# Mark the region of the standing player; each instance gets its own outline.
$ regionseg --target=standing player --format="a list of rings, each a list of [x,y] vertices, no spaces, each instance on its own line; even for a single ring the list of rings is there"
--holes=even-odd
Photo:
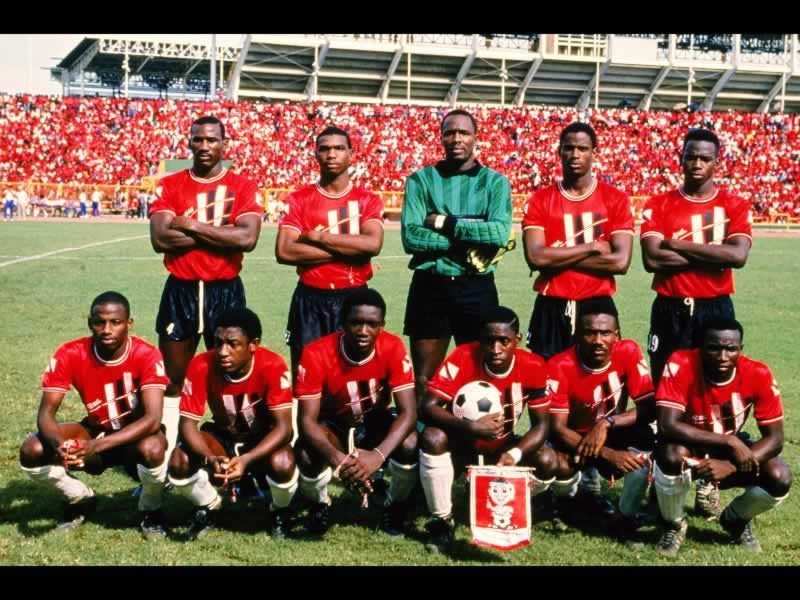
[[[528,348],[547,359],[573,345],[578,310],[582,301],[589,297],[604,296],[611,299],[616,290],[614,275],[626,274],[631,261],[634,226],[629,197],[621,191],[596,179],[591,172],[597,138],[592,126],[577,121],[562,129],[558,151],[562,166],[563,178],[554,185],[534,192],[528,201],[523,222],[525,254],[530,269],[540,271],[533,287],[537,294],[528,332]]]
[[[406,305],[404,332],[409,337],[416,380],[417,402],[422,401],[427,385],[446,355],[451,336],[457,345],[477,340],[480,316],[498,305],[498,295],[494,280],[494,264],[481,274],[468,266],[468,252],[476,248],[499,248],[507,245],[511,232],[512,206],[510,184],[506,177],[480,164],[474,152],[477,133],[477,122],[469,112],[457,109],[448,113],[441,123],[441,139],[446,159],[412,174],[407,181],[401,216],[401,234],[405,252],[413,255],[408,267],[414,270]]]
[[[520,339],[518,317],[511,309],[499,306],[486,312],[480,320],[478,328],[479,340],[458,346],[445,360],[438,372],[429,383],[420,411],[421,417],[425,424],[420,443],[420,476],[428,508],[434,518],[428,525],[432,547],[446,547],[453,539],[455,526],[452,517],[452,487],[456,474],[456,464],[460,473],[467,464],[477,464],[477,453],[483,454],[488,461],[504,466],[524,465],[536,468],[534,494],[544,493],[552,482],[556,464],[554,452],[544,444],[548,434],[548,397],[545,363],[540,357],[518,348]],[[503,400],[503,412],[493,413],[474,421],[456,418],[449,409],[460,387],[478,380],[487,381],[497,388]],[[521,438],[514,433],[514,428],[526,403],[531,425],[528,432]]]
[[[594,466],[605,479],[625,477],[619,508],[623,517],[622,532],[626,536],[636,528],[635,517],[646,489],[649,471],[647,454],[654,449],[654,436],[649,424],[655,416],[652,380],[641,350],[634,340],[620,338],[617,310],[608,296],[585,299],[578,313],[575,345],[551,358],[547,365],[551,395],[550,440],[558,458],[558,468],[551,488],[556,499],[556,511],[576,496],[581,476],[580,467]],[[608,500],[596,494],[589,494],[584,496],[589,508],[605,517],[615,516],[615,510]],[[628,409],[629,398],[634,405]]]
[[[374,276],[370,259],[380,253],[383,242],[383,205],[379,196],[351,183],[349,170],[352,157],[352,147],[348,133],[336,127],[327,127],[317,136],[315,157],[321,170],[318,183],[300,188],[288,197],[289,211],[280,224],[275,251],[277,262],[296,266],[299,280],[291,301],[287,327],[287,342],[290,348],[292,369],[294,378],[303,348],[310,343],[339,329],[342,322],[342,309],[345,299],[357,289],[366,288],[366,282]]]
[[[391,478],[380,528],[390,535],[400,535],[404,531],[408,497],[417,481],[417,457],[416,410],[412,365],[401,339],[384,330],[386,305],[376,290],[364,289],[353,292],[342,304],[343,331],[332,333],[308,345],[303,352],[298,370],[295,394],[298,400],[300,437],[296,447],[300,468],[300,491],[313,502],[306,529],[321,536],[329,528],[329,499],[327,487],[336,472],[347,486],[364,495],[371,491],[371,476],[387,461]],[[389,408],[393,397],[397,415]]]
[[[289,370],[281,357],[267,349],[259,346],[262,333],[261,323],[256,314],[245,308],[225,312],[217,321],[213,350],[198,355],[192,359],[185,379],[180,408],[181,445],[173,452],[170,462],[170,482],[197,507],[186,537],[191,540],[203,536],[213,525],[213,513],[221,507],[221,498],[209,480],[210,472],[216,483],[236,482],[247,473],[265,474],[272,495],[271,518],[271,536],[285,538],[291,519],[290,504],[297,488],[298,474],[290,441],[292,436],[291,410],[292,400]],[[206,411],[207,404],[213,420],[197,428]]]
[[[246,304],[245,291],[238,273],[242,270],[243,252],[251,252],[255,248],[260,231],[262,210],[256,201],[257,186],[251,181],[224,168],[222,162],[226,142],[224,126],[215,116],[200,117],[192,124],[189,146],[193,156],[193,167],[165,177],[160,182],[160,196],[150,207],[150,233],[152,246],[157,253],[164,253],[164,263],[170,274],[163,291],[156,321],[159,343],[170,382],[165,397],[164,418],[169,444],[168,457],[174,447],[177,435],[179,395],[189,362],[194,356],[201,334],[207,349],[213,347],[213,335],[218,317],[228,309],[243,308]]]
[[[658,294],[652,305],[648,348],[652,373],[657,386],[669,356],[676,350],[699,347],[700,342],[697,336],[709,320],[718,318],[733,319],[736,313],[730,296],[734,291],[732,268],[740,268],[745,265],[752,243],[751,219],[749,202],[715,186],[713,176],[719,162],[720,143],[716,135],[708,130],[696,129],[689,132],[684,139],[682,162],[684,185],[677,190],[653,197],[644,205],[641,232],[642,260],[647,271],[654,273],[652,287]],[[711,483],[698,480],[695,507],[702,516],[711,519],[718,517],[718,495]]]
[[[166,530],[161,510],[162,494],[167,475],[166,449],[167,441],[160,427],[164,391],[168,382],[160,352],[154,347],[129,333],[133,324],[128,301],[123,295],[110,291],[99,295],[92,302],[88,323],[92,335],[65,343],[56,351],[42,377],[43,392],[38,413],[38,431],[24,442],[20,451],[20,466],[31,479],[58,490],[65,500],[64,516],[57,529],[68,531],[77,528],[96,507],[96,493],[80,480],[69,475],[68,470],[82,470],[97,476],[109,467],[123,465],[128,473],[143,483],[138,505],[142,512],[141,529],[146,540],[166,537]],[[89,413],[80,423],[56,421],[56,415],[70,386],[75,388]]]
[[[659,508],[664,524],[664,531],[657,548],[660,554],[675,556],[685,539],[687,528],[684,507],[693,474],[713,482],[721,488],[744,487],[745,491],[731,502],[720,515],[720,524],[734,542],[754,552],[761,552],[761,546],[750,528],[753,517],[777,506],[785,500],[792,483],[792,475],[788,465],[779,457],[783,446],[783,411],[780,392],[768,366],[743,355],[743,328],[735,319],[715,319],[706,322],[699,349],[677,351],[669,357],[656,396],[659,432],[654,473]],[[751,409],[762,437],[755,443],[742,430]]]

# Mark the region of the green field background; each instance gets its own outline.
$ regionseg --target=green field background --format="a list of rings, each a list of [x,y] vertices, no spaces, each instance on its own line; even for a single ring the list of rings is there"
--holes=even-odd
[[[415,521],[416,533],[398,541],[376,530],[379,511],[359,512],[356,499],[333,486],[335,525],[323,541],[301,540],[272,541],[264,532],[268,521],[263,509],[235,505],[224,511],[221,528],[201,541],[188,544],[172,540],[148,544],[141,539],[136,522],[136,501],[130,494],[136,484],[119,471],[110,471],[98,478],[81,475],[101,496],[97,514],[67,541],[51,530],[60,512],[58,496],[31,483],[18,468],[18,448],[25,436],[34,430],[41,373],[54,349],[65,341],[88,334],[86,317],[92,297],[109,288],[123,293],[131,300],[135,334],[155,344],[154,321],[166,271],[151,248],[145,223],[29,222],[2,223],[0,231],[0,401],[4,415],[0,427],[0,565],[618,565],[791,565],[800,563],[800,502],[794,490],[782,506],[758,518],[754,527],[766,552],[758,556],[728,545],[719,525],[691,517],[688,539],[676,560],[661,559],[651,547],[637,553],[598,531],[555,533],[545,524],[534,529],[531,546],[506,554],[470,546],[463,486],[455,485],[456,514],[461,520],[455,548],[448,554],[428,554],[423,547],[424,510]],[[745,328],[745,353],[770,365],[781,389],[786,414],[784,458],[796,470],[800,453],[800,414],[797,397],[800,392],[800,350],[795,346],[800,310],[800,285],[796,268],[800,239],[758,237],[745,268],[736,273],[736,311]],[[243,277],[249,306],[260,315],[265,330],[263,343],[289,359],[283,340],[290,297],[296,281],[295,271],[274,261],[275,227],[264,227],[257,249],[245,257]],[[383,294],[388,304],[387,329],[400,334],[410,276],[397,229],[388,229],[371,285]],[[645,347],[651,302],[650,277],[642,268],[637,243],[630,272],[618,280],[617,298],[623,334]],[[534,297],[521,249],[515,250],[500,265],[497,281],[501,302],[517,311],[526,330]],[[171,524],[181,526],[190,515],[191,506],[171,493],[164,504]],[[85,414],[76,393],[70,392],[62,408],[61,418],[78,419]],[[647,541],[655,543],[659,533],[653,528],[645,531]],[[736,494],[723,491],[723,505]],[[746,430],[758,435],[751,417]],[[618,497],[620,483],[608,493]]]

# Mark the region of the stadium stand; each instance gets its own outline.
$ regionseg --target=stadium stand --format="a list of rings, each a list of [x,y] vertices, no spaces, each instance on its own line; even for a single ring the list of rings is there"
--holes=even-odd
[[[316,169],[313,157],[313,135],[329,123],[350,130],[357,158],[354,178],[376,191],[391,192],[387,206],[396,209],[407,175],[440,158],[439,124],[448,107],[314,103],[156,100],[103,97],[55,97],[0,94],[0,186],[17,186],[21,183],[123,186],[140,187],[144,178],[154,175],[161,160],[189,157],[185,133],[196,116],[213,113],[225,122],[230,142],[227,154],[239,171],[247,173],[263,188],[287,189],[313,180]],[[723,112],[643,111],[626,108],[602,110],[526,106],[503,108],[478,107],[480,160],[508,176],[520,207],[525,194],[550,183],[558,174],[556,151],[559,130],[574,120],[588,121],[597,129],[600,142],[595,168],[597,176],[636,197],[646,197],[675,187],[679,181],[679,142],[690,127],[711,127],[723,142],[723,162],[719,182],[752,201],[756,214],[764,218],[782,214],[800,217],[800,117],[796,114]],[[115,187],[105,193],[114,198]]]

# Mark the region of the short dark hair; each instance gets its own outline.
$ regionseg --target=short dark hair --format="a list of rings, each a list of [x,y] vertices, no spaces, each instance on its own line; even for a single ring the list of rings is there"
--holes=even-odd
[[[709,331],[731,331],[735,330],[739,332],[740,336],[740,342],[743,342],[744,333],[743,328],[740,322],[733,318],[716,318],[707,322],[703,328],[702,331],[701,341],[705,339],[706,333]]]
[[[609,315],[614,317],[619,328],[619,318],[617,309],[611,297],[607,296],[594,296],[581,301],[577,312],[576,319],[578,328],[580,328],[581,319],[586,316],[593,315],[604,314]]]
[[[332,135],[339,135],[345,137],[348,149],[352,149],[352,144],[348,132],[338,127],[334,126],[328,126],[321,132],[316,136],[315,143],[315,147],[319,146],[319,142],[320,138],[325,136]]]
[[[251,341],[256,338],[260,339],[262,335],[262,326],[259,317],[251,310],[247,308],[236,309],[228,310],[221,315],[216,324],[216,328],[238,327]]]
[[[491,323],[500,323],[509,325],[515,333],[519,333],[520,325],[518,315],[511,309],[504,306],[497,306],[487,311],[481,316],[480,327],[482,328]]]
[[[222,140],[226,139],[225,138],[225,128],[223,123],[217,118],[213,116],[204,116],[197,119],[193,122],[191,127],[209,124],[212,125],[218,125],[220,130]]]
[[[689,130],[684,139],[682,148],[685,150],[687,144],[691,141],[706,141],[714,144],[716,149],[716,153],[719,153],[721,145],[718,136],[711,130],[703,128],[695,128]]]
[[[380,309],[382,315],[382,319],[385,319],[386,311],[386,304],[381,294],[374,289],[369,288],[357,290],[347,296],[342,305],[342,310],[341,317],[343,324],[352,310],[355,306],[361,306],[363,305],[376,307]]]
[[[597,136],[595,131],[591,126],[586,123],[580,122],[573,122],[561,131],[559,141],[559,148],[563,145],[567,135],[571,133],[586,133],[591,139],[592,148],[597,148]]]
[[[444,124],[447,119],[452,116],[464,116],[469,118],[473,126],[474,131],[477,135],[478,129],[477,122],[475,118],[472,114],[465,110],[461,109],[454,109],[445,115],[442,120],[440,124],[440,129],[443,133],[444,129]]]
[[[98,295],[92,302],[90,309],[90,315],[96,306],[107,304],[117,304],[122,305],[125,309],[127,317],[130,317],[130,305],[128,299],[121,293],[114,291],[107,291]]]

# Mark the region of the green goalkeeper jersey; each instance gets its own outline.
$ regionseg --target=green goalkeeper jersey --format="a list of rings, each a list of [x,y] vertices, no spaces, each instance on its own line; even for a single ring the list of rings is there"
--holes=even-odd
[[[428,166],[412,174],[407,181],[401,216],[401,234],[405,252],[413,255],[408,268],[426,270],[445,276],[461,276],[465,274],[467,253],[470,248],[506,246],[511,232],[512,208],[510,183],[506,177],[480,164],[463,173],[443,174],[440,163],[435,166]],[[451,218],[445,230],[437,231],[424,226],[425,218],[432,212],[456,218],[454,224]],[[483,275],[493,272],[497,265],[492,265]]]

